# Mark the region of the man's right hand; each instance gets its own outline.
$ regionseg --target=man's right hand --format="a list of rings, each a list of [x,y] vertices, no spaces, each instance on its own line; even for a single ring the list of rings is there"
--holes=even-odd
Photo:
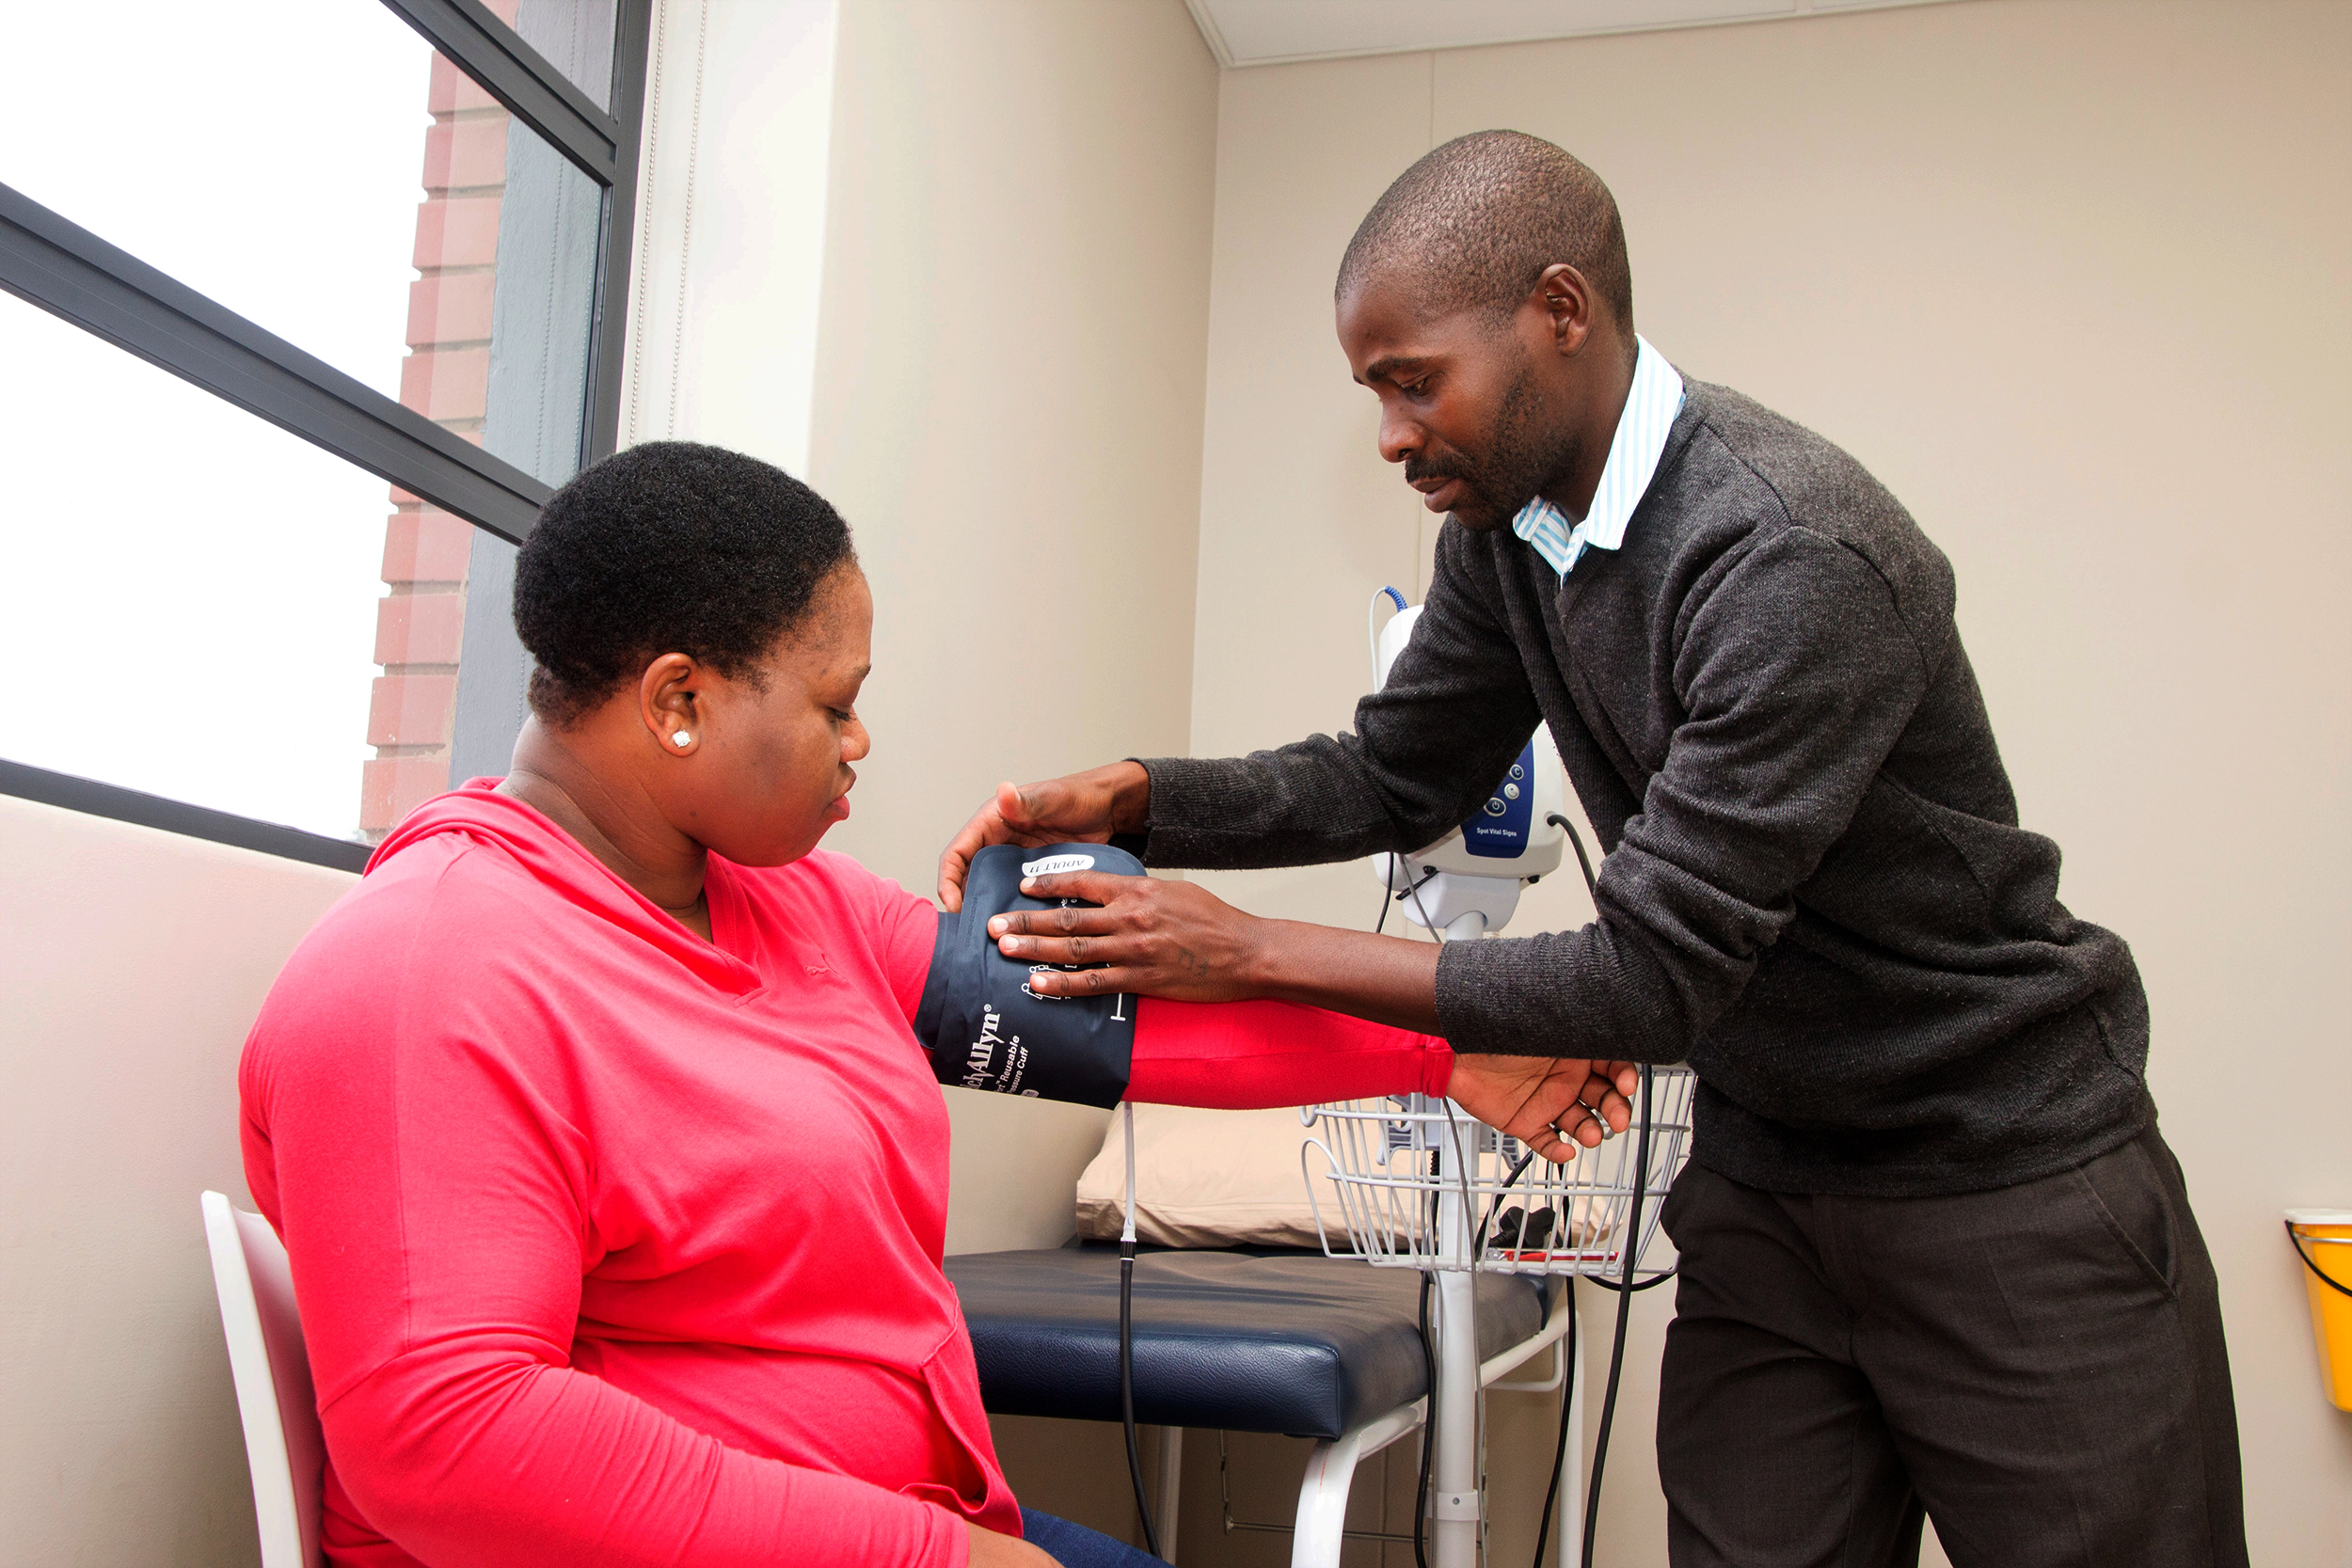
[[[960,911],[970,863],[981,847],[1007,842],[1026,847],[1067,841],[1105,841],[1115,832],[1141,832],[1148,823],[1150,779],[1142,765],[1129,761],[1026,785],[1000,784],[993,800],[977,812],[945,850],[939,864],[938,897],[946,911]]]

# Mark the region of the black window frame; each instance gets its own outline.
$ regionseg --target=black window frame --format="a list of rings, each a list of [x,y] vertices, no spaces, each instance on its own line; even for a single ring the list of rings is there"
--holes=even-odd
[[[552,488],[0,182],[0,288],[514,545],[527,537]],[[583,467],[616,450],[625,370],[626,325],[653,0],[617,0],[609,113],[478,0],[380,0],[453,64],[598,185],[602,200],[590,324],[587,398],[578,463]],[[338,869],[361,870],[371,847],[0,758],[0,794]]]

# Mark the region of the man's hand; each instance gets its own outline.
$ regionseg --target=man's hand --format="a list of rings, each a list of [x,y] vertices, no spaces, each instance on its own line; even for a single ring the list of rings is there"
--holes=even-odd
[[[967,1521],[969,1535],[969,1568],[1059,1568],[1058,1560],[1026,1541],[995,1532]]]
[[[960,911],[970,863],[979,849],[1001,842],[1029,847],[1062,841],[1104,841],[1114,832],[1141,832],[1148,823],[1149,776],[1138,763],[1123,762],[1057,779],[1018,786],[1001,784],[993,800],[974,816],[945,850],[939,864],[938,897],[948,911]]]
[[[1629,1096],[1639,1087],[1639,1072],[1635,1064],[1513,1055],[1461,1053],[1456,1055],[1446,1094],[1481,1121],[1514,1136],[1551,1163],[1563,1163],[1603,1142],[1604,1132],[1624,1132],[1630,1120]]]
[[[1026,879],[1021,891],[1040,899],[1080,898],[1103,907],[1018,911],[991,918],[989,930],[1004,956],[1031,964],[1108,965],[1073,973],[1044,971],[1032,974],[1028,986],[1041,995],[1087,995],[1123,992],[1193,1002],[1233,1001],[1266,994],[1256,967],[1267,923],[1235,909],[1194,884],[1094,872],[1077,872]]]

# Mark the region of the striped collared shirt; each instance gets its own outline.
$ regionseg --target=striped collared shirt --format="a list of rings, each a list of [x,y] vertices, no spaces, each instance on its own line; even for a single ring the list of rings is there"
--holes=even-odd
[[[1511,531],[1539,553],[1565,578],[1589,546],[1613,550],[1620,546],[1629,519],[1649,486],[1672,425],[1684,403],[1684,382],[1671,364],[1637,334],[1637,359],[1631,388],[1617,424],[1603,471],[1584,519],[1571,526],[1561,510],[1539,494],[1514,516]]]

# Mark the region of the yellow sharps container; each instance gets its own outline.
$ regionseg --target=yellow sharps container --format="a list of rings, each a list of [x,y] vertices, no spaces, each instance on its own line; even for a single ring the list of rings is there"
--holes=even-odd
[[[2300,1209],[2285,1212],[2289,1238],[2302,1258],[2323,1381],[2328,1397],[2339,1409],[2352,1411],[2352,1211]]]

